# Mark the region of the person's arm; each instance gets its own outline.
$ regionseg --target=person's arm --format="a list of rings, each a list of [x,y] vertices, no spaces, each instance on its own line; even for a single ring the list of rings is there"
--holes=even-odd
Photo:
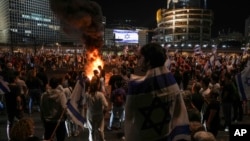
[[[102,94],[101,93],[101,97],[103,106],[103,112],[105,115],[108,109],[108,103],[105,96]]]

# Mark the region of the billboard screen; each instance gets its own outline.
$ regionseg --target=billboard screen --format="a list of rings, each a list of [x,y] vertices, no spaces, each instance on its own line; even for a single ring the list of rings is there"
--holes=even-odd
[[[138,35],[138,31],[132,30],[114,30],[113,33],[115,37],[116,42],[123,43],[138,43],[138,39],[139,39]]]

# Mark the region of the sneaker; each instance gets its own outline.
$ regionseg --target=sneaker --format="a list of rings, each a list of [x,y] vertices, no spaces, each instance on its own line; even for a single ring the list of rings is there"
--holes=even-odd
[[[223,130],[226,132],[230,131],[229,130],[229,128],[227,127]]]
[[[125,140],[125,136],[121,136],[123,137],[120,139]]]

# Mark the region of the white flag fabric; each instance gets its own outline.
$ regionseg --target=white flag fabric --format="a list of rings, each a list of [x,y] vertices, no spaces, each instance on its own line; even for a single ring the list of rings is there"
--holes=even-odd
[[[85,92],[85,87],[84,83],[82,79],[80,80],[81,79],[77,80],[76,84],[73,90],[70,98],[67,103],[67,110],[70,116],[74,122],[83,128],[86,121],[86,116],[82,113],[83,111],[82,103]]]
[[[199,45],[195,45],[194,50],[194,55],[197,56],[202,54],[201,47]]]
[[[238,90],[241,100],[250,100],[250,61],[248,60],[247,66],[238,74],[234,77],[236,77],[236,81],[238,88]]]
[[[190,140],[190,135],[188,115],[186,109],[184,101],[182,97],[181,92],[178,85],[175,80],[171,72],[164,66],[160,67],[149,70],[145,76],[140,76],[132,75],[129,84],[129,89],[128,94],[126,98],[125,113],[125,141],[158,141],[162,140],[167,141],[173,141],[177,140],[182,139]]]

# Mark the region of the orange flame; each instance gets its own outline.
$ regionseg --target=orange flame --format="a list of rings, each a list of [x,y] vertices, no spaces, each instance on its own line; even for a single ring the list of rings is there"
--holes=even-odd
[[[98,70],[99,72],[98,66],[101,66],[103,69],[104,63],[102,60],[100,54],[99,56],[99,52],[98,49],[94,49],[93,51],[91,50],[92,51],[87,51],[87,60],[86,69],[85,67],[87,77],[91,80],[94,75],[93,71],[96,70]]]

